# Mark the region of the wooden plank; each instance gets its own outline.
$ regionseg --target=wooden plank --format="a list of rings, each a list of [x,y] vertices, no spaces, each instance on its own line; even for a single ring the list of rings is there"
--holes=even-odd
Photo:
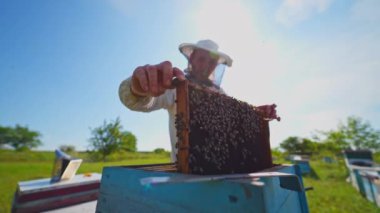
[[[176,123],[178,127],[179,125],[181,129],[177,130],[177,136],[178,140],[177,144],[178,148],[177,156],[178,166],[178,171],[184,173],[190,173],[189,166],[189,109],[188,86],[188,81],[187,80],[179,82],[176,91],[177,115],[176,122],[182,122],[180,124]]]

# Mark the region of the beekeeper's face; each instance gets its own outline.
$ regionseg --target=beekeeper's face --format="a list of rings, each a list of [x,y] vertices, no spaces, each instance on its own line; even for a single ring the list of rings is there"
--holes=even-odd
[[[191,74],[196,78],[199,80],[207,80],[216,68],[219,57],[219,56],[208,51],[201,49],[195,49],[193,53],[192,53],[190,57],[189,62],[191,66]]]

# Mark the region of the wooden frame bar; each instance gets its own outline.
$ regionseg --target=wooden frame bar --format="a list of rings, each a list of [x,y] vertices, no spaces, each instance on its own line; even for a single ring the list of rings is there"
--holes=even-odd
[[[178,145],[177,143],[178,151],[177,155],[178,167],[178,171],[182,173],[190,173],[189,168],[189,110],[188,81],[186,80],[178,83],[176,96],[177,108],[177,122],[182,122],[182,131],[177,131]]]

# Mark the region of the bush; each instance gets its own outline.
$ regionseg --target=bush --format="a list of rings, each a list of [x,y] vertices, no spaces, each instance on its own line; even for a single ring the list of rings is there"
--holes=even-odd
[[[159,154],[166,153],[165,149],[161,148],[156,148],[156,150],[155,148],[153,152],[157,154]]]
[[[71,145],[61,145],[59,148],[60,150],[66,153],[71,153],[75,152],[75,146]]]

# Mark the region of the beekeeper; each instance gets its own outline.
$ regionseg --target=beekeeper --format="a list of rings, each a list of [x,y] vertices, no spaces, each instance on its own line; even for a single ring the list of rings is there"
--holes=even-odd
[[[226,54],[219,51],[218,46],[213,40],[199,40],[196,44],[188,43],[184,43],[179,46],[179,51],[185,56],[188,61],[188,67],[183,71],[176,67],[172,66],[171,62],[167,61],[154,65],[146,65],[137,67],[133,72],[132,76],[122,82],[119,88],[119,96],[122,103],[131,110],[145,112],[149,112],[160,109],[166,109],[169,113],[169,125],[171,145],[171,159],[174,163],[176,159],[176,151],[175,144],[177,140],[175,124],[176,104],[175,105],[176,93],[175,88],[172,87],[172,79],[175,77],[181,81],[186,79],[193,82],[207,87],[215,92],[224,93],[220,86],[221,82],[226,66],[232,67],[232,59]],[[276,104],[271,105],[265,105],[257,107],[264,112],[268,119],[278,119],[275,108]]]

